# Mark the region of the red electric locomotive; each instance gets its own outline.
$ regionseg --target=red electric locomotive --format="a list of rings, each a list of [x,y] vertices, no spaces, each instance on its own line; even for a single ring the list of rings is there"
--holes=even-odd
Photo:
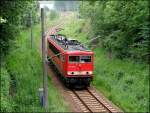
[[[63,35],[60,34],[56,35],[52,35],[48,36],[47,41],[47,52],[48,60],[51,60],[60,73],[63,79],[67,85],[74,85],[72,84],[79,85],[83,84],[81,85],[89,86],[91,81],[93,78],[93,60],[94,56],[93,55],[94,53],[86,48],[81,43],[76,40],[68,39]]]

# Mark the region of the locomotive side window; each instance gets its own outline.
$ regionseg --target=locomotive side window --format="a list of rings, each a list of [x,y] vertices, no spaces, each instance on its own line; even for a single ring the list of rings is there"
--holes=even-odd
[[[91,56],[80,56],[80,62],[82,63],[87,62],[91,62]]]
[[[60,53],[58,49],[53,45],[50,43],[49,44],[49,49],[53,51],[52,52],[55,54],[58,54]],[[59,57],[60,55],[57,56]]]
[[[69,62],[79,62],[80,58],[79,60],[79,56],[69,56]]]

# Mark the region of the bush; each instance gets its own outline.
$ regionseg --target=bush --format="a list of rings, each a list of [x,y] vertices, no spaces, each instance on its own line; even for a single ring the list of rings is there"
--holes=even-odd
[[[1,67],[1,83],[0,81],[1,85],[0,83],[1,89],[1,110],[2,112],[6,112],[7,110],[7,112],[12,110],[12,106],[9,93],[10,83],[11,79],[10,81],[10,76],[6,69],[7,68]]]

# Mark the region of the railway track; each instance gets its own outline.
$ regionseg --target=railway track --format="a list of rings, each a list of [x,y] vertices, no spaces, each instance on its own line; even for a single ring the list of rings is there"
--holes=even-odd
[[[72,97],[75,102],[79,105],[83,113],[84,112],[112,112],[110,113],[117,112],[122,112],[122,111],[107,100],[101,96],[97,94],[95,90],[88,88],[84,90],[71,90],[67,92],[72,96]]]

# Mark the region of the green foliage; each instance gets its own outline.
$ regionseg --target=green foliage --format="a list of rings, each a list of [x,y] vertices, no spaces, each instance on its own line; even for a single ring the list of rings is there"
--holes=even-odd
[[[36,23],[39,21],[37,14],[38,8],[38,2],[28,0],[30,1],[0,1],[0,9],[1,13],[0,14],[0,19],[3,20],[1,19],[5,20],[0,22],[0,29],[1,27],[0,35],[1,39],[0,40],[1,56],[3,55],[3,56],[7,54],[7,52],[9,49],[9,45],[12,45],[8,42],[11,42],[11,40],[14,40],[18,34],[20,29],[23,28],[29,27],[30,25],[29,14],[32,10],[33,20],[33,22]]]
[[[38,75],[41,75],[40,61],[40,57],[39,57],[38,53],[35,53],[31,51],[28,52],[26,49],[19,50],[19,49],[14,51],[8,56],[7,63],[7,67],[11,74],[15,79],[17,83],[16,86],[16,90],[17,90],[14,98],[12,99],[16,102],[16,106],[14,106],[13,110],[17,111],[21,111],[32,110],[32,107],[37,106],[37,102],[38,104],[39,102],[37,91],[39,85],[37,84],[40,84],[40,79],[39,81]],[[33,55],[34,59],[31,59]]]
[[[21,26],[24,28],[32,26],[31,25],[31,17],[32,19],[32,23],[33,25],[39,23],[40,19],[39,15],[38,14],[39,3],[37,1],[33,1],[32,4],[28,5],[26,9],[24,11],[23,15],[20,16]]]
[[[12,107],[9,93],[10,88],[9,90],[10,82],[10,76],[5,67],[1,67],[1,74],[0,72],[1,76],[1,80],[0,84],[1,88],[1,110],[2,112],[11,111],[12,109]]]
[[[95,56],[95,71],[94,73],[95,77],[93,83],[97,88],[98,89],[104,93],[107,97],[120,107],[126,112],[148,112],[149,108],[149,100],[148,102],[149,96],[149,79],[148,65],[144,64],[136,63],[130,60],[122,60],[124,61],[117,59],[109,59],[105,56],[107,55],[105,51],[101,48],[98,48],[94,50]]]
[[[22,14],[23,16],[25,9],[26,11],[27,6],[32,2],[30,1],[0,1],[0,11],[1,11],[0,15],[0,19],[5,21],[0,21],[0,29],[1,27],[0,36],[0,47],[1,59],[1,63],[4,63],[4,57],[7,53],[8,55],[8,49],[13,45],[12,40],[17,36],[19,29],[21,17]],[[11,95],[11,92],[13,88],[11,87],[12,85],[11,75],[7,72],[7,69],[1,67],[1,111],[6,112],[11,111],[13,110],[13,106],[15,106],[15,103],[13,103]]]
[[[91,4],[89,2],[85,2],[81,3],[80,8],[80,13],[81,17],[90,18],[91,20],[92,31],[94,36],[99,35],[101,36],[101,42],[104,48],[105,47],[108,51],[112,51],[115,57],[122,58],[129,57],[133,59],[139,61],[143,61],[142,60],[146,62],[148,59],[148,47],[149,39],[148,41],[149,35],[149,20],[148,22],[149,14],[148,1],[138,1],[134,0],[132,1],[98,1]]]
[[[69,17],[65,19],[65,24],[61,27],[65,30],[63,30],[58,33],[63,34],[65,34],[68,38],[77,39],[82,42],[84,42],[88,39],[85,38],[87,38],[87,34],[81,31],[84,29],[82,29],[84,25],[84,20],[83,19],[79,19],[79,21],[76,17],[76,14],[71,14],[73,15],[67,16]],[[81,37],[82,35],[82,39]]]
[[[8,43],[12,40],[14,40],[12,39],[16,36],[17,32],[15,32],[19,30],[14,26],[15,25],[3,23],[1,24],[0,25],[1,30],[0,34],[0,38],[1,36],[0,41],[1,55],[2,58],[2,55],[6,55],[8,51],[7,51],[10,46],[10,43]]]
[[[41,70],[40,65],[41,65],[39,53],[34,49],[35,50],[30,50],[29,45],[29,40],[27,40],[27,35],[26,35],[28,31],[24,32],[23,34],[23,32],[18,36],[21,38],[19,38],[15,41],[16,45],[11,47],[11,51],[7,57],[6,61],[7,65],[7,68],[10,74],[14,79],[16,83],[14,87],[11,87],[15,90],[17,90],[14,92],[14,96],[11,100],[15,103],[12,110],[10,111],[34,111],[36,107],[38,111],[39,110],[42,110],[41,109],[38,103],[39,103],[38,91],[37,93],[37,91],[41,82],[39,75],[41,75]],[[28,36],[29,38],[29,33]]]
[[[54,19],[58,18],[59,15],[57,11],[53,10],[50,10],[50,12],[49,16],[50,20],[54,20]]]
[[[1,8],[0,6],[1,13],[0,16],[2,17],[0,18],[6,19],[8,23],[18,25],[19,23],[20,17],[24,12],[26,9],[29,4],[30,6],[31,1],[1,1],[0,4]]]

